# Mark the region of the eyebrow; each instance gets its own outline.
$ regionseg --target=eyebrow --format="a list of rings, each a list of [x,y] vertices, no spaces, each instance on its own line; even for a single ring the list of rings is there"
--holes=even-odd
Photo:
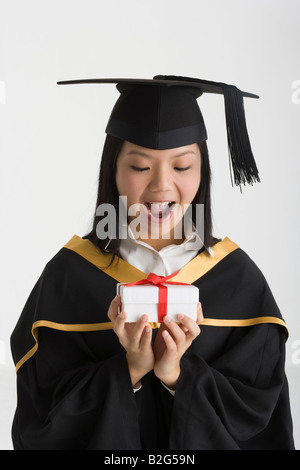
[[[150,154],[145,153],[141,151],[135,150],[131,150],[126,153],[126,155],[137,155],[145,157],[150,159],[153,158]],[[173,159],[184,156],[188,154],[192,154],[196,155],[197,154],[193,151],[191,150],[186,150],[170,158]]]

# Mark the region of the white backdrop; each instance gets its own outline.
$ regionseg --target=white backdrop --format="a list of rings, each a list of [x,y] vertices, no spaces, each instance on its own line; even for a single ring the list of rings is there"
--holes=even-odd
[[[287,373],[289,377],[296,446],[300,449],[300,420],[298,403],[300,370],[300,328],[298,317],[299,252],[297,248],[300,232],[299,216],[300,82],[300,4],[299,0],[187,0],[113,0],[0,0],[0,130],[1,134],[0,203],[1,212],[0,275],[0,449],[11,449],[10,428],[16,402],[14,369],[10,354],[9,337],[31,290],[48,260],[75,234],[84,235],[89,229],[94,208],[101,151],[105,136],[104,130],[112,106],[118,96],[117,90],[111,85],[58,87],[55,82],[63,79],[109,77],[151,78],[157,74],[175,74],[233,83],[242,89],[259,94],[260,100],[245,100],[248,128],[262,183],[246,189],[240,194],[239,189],[231,187],[228,165],[223,99],[219,96],[204,96],[199,100],[206,122],[213,175],[213,202],[215,234],[220,237],[229,236],[251,256],[265,274],[289,328],[290,336],[287,345]]]

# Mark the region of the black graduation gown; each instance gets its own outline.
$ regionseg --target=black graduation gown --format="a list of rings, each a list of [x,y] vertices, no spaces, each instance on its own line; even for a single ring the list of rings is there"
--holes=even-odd
[[[196,284],[199,289],[205,319],[201,325],[201,332],[181,359],[181,372],[174,398],[151,372],[143,378],[141,391],[133,393],[124,350],[114,332],[107,316],[108,307],[116,293],[116,282],[134,282],[148,276],[121,259],[108,268],[109,256],[102,254],[90,241],[74,236],[47,265],[32,291],[11,337],[12,352],[17,371],[17,406],[12,429],[14,449],[87,449],[123,450],[158,449],[183,450],[294,449],[288,387],[284,369],[287,329],[267,283],[259,269],[241,249],[227,238],[213,246],[214,258],[203,252],[182,268],[174,280]],[[153,337],[160,324],[153,324]]]

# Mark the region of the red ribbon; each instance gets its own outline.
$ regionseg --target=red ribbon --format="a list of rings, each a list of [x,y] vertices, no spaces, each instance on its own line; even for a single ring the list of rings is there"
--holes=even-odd
[[[159,291],[158,308],[158,322],[162,322],[165,315],[167,315],[167,307],[168,287],[163,284],[182,285],[191,285],[186,283],[167,281],[169,279],[174,277],[180,272],[178,271],[168,276],[159,276],[154,273],[150,273],[147,278],[142,280],[131,283],[121,285],[125,286],[142,285],[148,284],[152,284],[158,287]],[[119,295],[120,293],[120,284],[119,286]]]

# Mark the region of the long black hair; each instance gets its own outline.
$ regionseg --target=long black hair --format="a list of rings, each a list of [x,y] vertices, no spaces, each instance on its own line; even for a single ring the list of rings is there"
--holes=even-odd
[[[107,135],[103,149],[99,177],[98,192],[92,228],[90,232],[82,238],[88,239],[104,253],[112,253],[111,264],[119,255],[120,240],[118,231],[119,223],[118,219],[119,215],[118,209],[119,199],[119,195],[115,180],[117,159],[124,141],[112,136]],[[196,204],[204,204],[204,249],[211,247],[218,241],[212,234],[211,193],[210,195],[211,181],[211,174],[207,144],[205,141],[198,144],[201,152],[201,182],[197,192],[192,203],[192,220],[196,226]],[[97,208],[102,204],[110,204],[115,208],[116,214],[116,237],[112,238],[100,239],[97,235],[97,225],[104,216],[97,215]]]

